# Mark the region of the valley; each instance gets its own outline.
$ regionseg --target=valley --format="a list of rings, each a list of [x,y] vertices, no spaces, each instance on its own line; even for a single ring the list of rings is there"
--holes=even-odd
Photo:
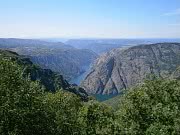
[[[178,49],[179,43],[171,43],[172,40],[168,39],[128,39],[78,39],[66,40],[65,43],[59,42],[57,38],[55,41],[51,40],[47,41],[46,40],[24,39],[6,39],[0,38],[0,48],[3,49],[13,51],[28,58],[35,64],[39,66],[44,69],[51,69],[52,71],[62,75],[69,83],[80,86],[85,89],[87,93],[95,97],[100,101],[107,100],[122,93],[122,91],[143,82],[142,81],[150,74],[153,74],[159,77],[168,77],[178,66],[180,62],[178,61],[179,57],[178,53],[179,47]],[[164,42],[166,41],[166,43],[152,44],[148,43]],[[177,39],[173,41],[179,41]]]
[[[55,72],[57,72],[64,76],[64,78],[70,81],[70,80],[79,76],[85,72],[87,70],[83,68],[88,66],[96,59],[98,55],[95,53],[89,50],[85,49],[77,49],[68,45],[63,44],[65,43],[55,42],[48,42],[39,40],[25,39],[0,39],[0,48],[9,50],[14,51],[21,55],[25,55],[30,58],[33,62],[43,68],[50,69]]]
[[[180,0],[25,0],[0,0],[0,107],[0,135],[180,135]]]
[[[179,80],[180,76],[180,43],[167,42],[165,43],[145,44],[135,45],[131,46],[127,45],[115,48],[98,54],[86,48],[82,49],[70,46],[63,43],[59,46],[59,43],[53,43],[49,42],[44,45],[41,41],[31,40],[31,44],[21,43],[21,39],[12,39],[18,43],[14,44],[8,41],[10,39],[2,39],[7,43],[1,47],[1,41],[0,48],[0,102],[0,116],[3,116],[0,122],[0,132],[9,133],[16,133],[24,135],[48,134],[56,135],[65,134],[93,135],[98,133],[114,135],[126,134],[126,129],[131,133],[137,132],[139,134],[146,132],[153,132],[150,125],[157,125],[151,119],[156,119],[162,123],[169,121],[168,127],[174,128],[172,122],[178,118],[179,110],[180,84]],[[144,121],[148,125],[144,129]],[[33,44],[38,43],[38,48]],[[168,118],[163,120],[168,114]],[[127,121],[131,125],[126,125]],[[8,129],[10,125],[13,129]],[[173,113],[178,111],[177,115]],[[25,126],[21,124],[26,122]],[[139,128],[132,128],[136,126]]]
[[[71,79],[70,82],[70,83],[80,85],[81,81],[84,80],[87,75],[90,71],[90,69],[91,65],[89,65],[81,67],[83,68],[84,72],[80,74],[80,75],[76,77]],[[91,62],[91,64],[92,64],[92,63]]]

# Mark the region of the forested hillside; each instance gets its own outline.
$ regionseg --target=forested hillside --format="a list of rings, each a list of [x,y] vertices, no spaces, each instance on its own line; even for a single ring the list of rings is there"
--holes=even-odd
[[[24,77],[22,73],[22,68],[16,61],[12,61],[9,59],[4,58],[0,60],[0,118],[0,134],[5,135],[58,135],[99,135],[144,134],[165,134],[163,135],[179,134],[180,104],[180,82],[177,80],[163,80],[155,79],[147,81],[143,84],[130,90],[122,96],[115,111],[111,109],[111,108],[104,104],[91,100],[88,102],[84,102],[74,94],[63,91],[58,91],[54,93],[45,92],[41,85],[37,82],[32,81],[29,79]]]
[[[63,76],[50,70],[51,69],[43,69],[38,66],[33,64],[27,56],[21,56],[14,52],[4,50],[0,50],[0,61],[4,60],[4,59],[8,60],[17,64],[21,67],[21,70],[23,77],[28,78],[33,81],[37,81],[44,87],[46,91],[49,91],[54,92],[58,90],[64,90],[72,92],[80,96],[83,100],[87,100],[88,96],[86,92],[81,88],[80,88],[77,86],[73,86],[70,84],[64,79],[63,80]]]

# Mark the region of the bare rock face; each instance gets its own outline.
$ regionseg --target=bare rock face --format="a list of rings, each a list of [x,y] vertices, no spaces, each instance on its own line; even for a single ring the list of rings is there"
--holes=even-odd
[[[92,68],[90,73],[86,76],[85,80],[80,84],[88,93],[97,94],[118,94],[123,90],[136,85],[143,82],[149,75],[153,74],[157,76],[165,78],[170,76],[176,69],[180,64],[180,43],[157,43],[159,44],[141,45],[132,47],[125,49],[115,49],[109,52],[104,54],[96,60]]]

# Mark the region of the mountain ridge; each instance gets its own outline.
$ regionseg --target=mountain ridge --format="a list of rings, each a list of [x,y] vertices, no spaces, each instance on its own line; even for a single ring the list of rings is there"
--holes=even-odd
[[[110,95],[117,94],[121,93],[123,89],[126,89],[137,84],[142,82],[148,75],[153,74],[159,77],[165,78],[170,76],[176,69],[180,64],[180,43],[156,43],[158,44],[140,45],[131,47],[124,49],[115,49],[102,55],[97,59],[92,68],[90,72],[82,82],[81,85],[88,93],[106,95]]]

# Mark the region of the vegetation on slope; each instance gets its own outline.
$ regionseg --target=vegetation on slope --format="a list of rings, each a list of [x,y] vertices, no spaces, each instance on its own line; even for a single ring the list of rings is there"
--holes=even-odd
[[[110,106],[115,110],[117,110],[119,105],[119,103],[122,97],[122,95],[118,95],[114,97],[107,100],[103,101],[103,103],[109,105]]]
[[[22,68],[16,61],[12,61],[4,58],[0,60],[0,118],[0,134],[5,135],[51,135],[105,135],[117,135],[126,134],[130,135],[139,134],[165,134],[163,135],[179,134],[180,122],[180,82],[177,80],[153,80],[147,81],[142,85],[131,90],[122,96],[118,103],[117,111],[114,111],[106,105],[92,100],[88,102],[82,102],[78,96],[72,93],[62,91],[58,91],[54,93],[47,93],[39,83],[23,77]]]
[[[167,134],[179,134],[180,111],[179,106],[180,108],[180,82],[176,80],[156,80],[154,81],[149,81],[140,87],[138,87],[130,91],[126,94],[125,95],[119,104],[119,109],[116,113],[117,122],[118,122],[120,127],[118,127],[122,130],[122,134]]]
[[[30,59],[24,56],[18,55],[17,53],[9,51],[1,50],[0,51],[0,61],[4,59],[14,62],[19,66],[21,67],[21,71],[24,77],[27,78],[29,77],[32,81],[39,81],[40,84],[43,85],[46,91],[50,91],[54,92],[58,90],[64,90],[72,92],[80,96],[83,100],[87,100],[88,96],[85,91],[81,88],[70,85],[67,81],[63,79],[63,76],[51,71],[52,70],[47,69],[43,69],[38,66],[34,65],[30,60]]]

